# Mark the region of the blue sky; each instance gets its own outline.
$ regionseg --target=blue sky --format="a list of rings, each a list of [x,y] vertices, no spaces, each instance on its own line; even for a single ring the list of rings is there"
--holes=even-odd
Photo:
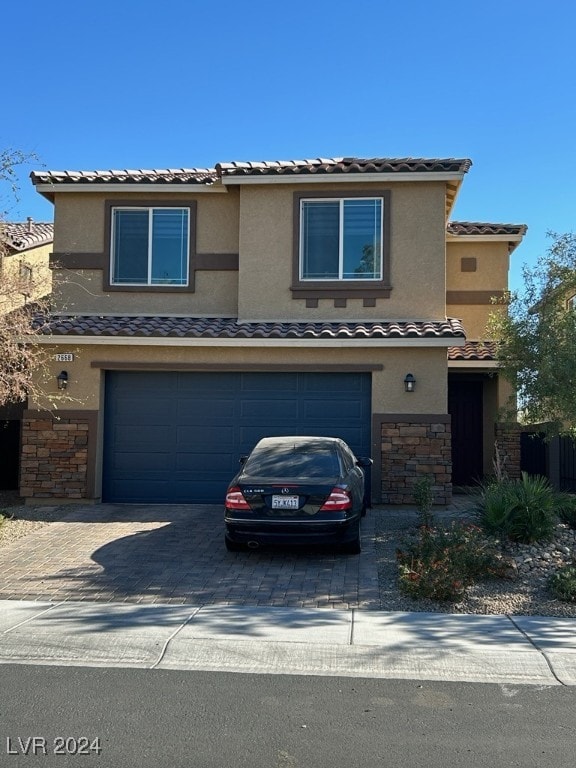
[[[576,48],[574,40],[576,5],[570,0],[485,0],[481,2],[413,0],[293,0],[289,3],[258,0],[166,0],[162,3],[139,0],[84,2],[32,0],[7,4],[2,13],[2,59],[5,69],[0,147],[35,152],[43,166],[52,170],[75,169],[205,167],[220,161],[306,158],[319,156],[470,157],[474,163],[465,180],[453,214],[454,219],[526,223],[530,231],[512,259],[511,287],[521,287],[521,264],[531,263],[549,246],[546,231],[574,231],[576,210]],[[52,206],[33,191],[26,167],[20,174],[20,201],[10,207],[9,219],[52,220]]]

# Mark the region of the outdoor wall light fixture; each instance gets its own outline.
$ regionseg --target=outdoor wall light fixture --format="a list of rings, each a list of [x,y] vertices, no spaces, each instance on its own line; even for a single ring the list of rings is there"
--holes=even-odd
[[[68,375],[67,371],[63,370],[56,376],[58,388],[60,390],[66,390],[68,385]]]
[[[410,372],[404,377],[405,392],[414,392],[415,386],[416,381],[414,376]]]

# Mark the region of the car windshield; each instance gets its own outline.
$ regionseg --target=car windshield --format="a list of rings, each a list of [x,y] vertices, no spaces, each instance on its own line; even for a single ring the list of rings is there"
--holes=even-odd
[[[253,477],[264,478],[268,477],[288,479],[339,477],[341,473],[337,454],[330,450],[316,450],[296,449],[288,450],[284,447],[272,447],[266,449],[255,451],[246,462],[244,469],[244,474]]]

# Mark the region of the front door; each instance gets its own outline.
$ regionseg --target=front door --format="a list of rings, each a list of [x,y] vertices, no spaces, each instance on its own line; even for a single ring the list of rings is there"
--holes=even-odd
[[[450,378],[448,390],[448,409],[451,416],[452,430],[452,445],[453,485],[458,486],[472,485],[483,477],[483,381],[459,380],[455,378]]]

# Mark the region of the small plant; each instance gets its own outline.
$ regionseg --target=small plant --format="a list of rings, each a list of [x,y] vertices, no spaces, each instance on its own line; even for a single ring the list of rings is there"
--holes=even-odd
[[[399,578],[401,591],[415,598],[427,598],[443,601],[454,601],[462,597],[467,588],[477,580],[502,575],[502,566],[497,553],[484,537],[478,527],[471,525],[453,524],[450,529],[422,527],[419,531],[418,538],[403,550],[397,550],[397,557],[400,573]]]
[[[576,602],[576,565],[570,565],[562,568],[550,577],[548,584],[549,588],[558,599],[567,602]]]
[[[417,481],[414,487],[414,499],[420,515],[421,525],[426,527],[430,527],[435,523],[431,511],[433,504],[433,499],[432,484],[429,477],[424,477]]]
[[[558,513],[560,520],[571,528],[576,530],[576,497],[566,494],[566,503],[559,508]]]
[[[531,476],[523,472],[520,480],[491,480],[481,485],[479,508],[479,522],[486,532],[493,535],[501,535],[518,542],[527,543],[547,540],[552,536],[557,520],[557,515],[565,509],[569,509],[573,503],[568,495],[555,491],[546,478],[539,476]]]

